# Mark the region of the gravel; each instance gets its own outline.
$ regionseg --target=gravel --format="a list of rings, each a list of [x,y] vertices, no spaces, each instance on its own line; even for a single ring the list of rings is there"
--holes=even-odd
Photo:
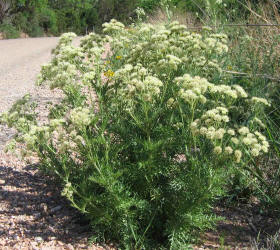
[[[89,228],[84,226],[77,211],[70,207],[68,201],[61,196],[61,190],[58,185],[54,184],[50,177],[43,175],[36,167],[36,159],[29,166],[17,157],[3,151],[4,145],[13,135],[15,131],[6,127],[1,125],[0,128],[0,249],[113,249],[107,246],[105,247],[94,245],[89,245],[88,238],[93,234],[89,230]],[[40,70],[40,65],[49,61],[51,57],[51,51],[57,44],[58,38],[32,38],[27,39],[0,40],[0,113],[7,110],[11,107],[12,103],[25,94],[30,93],[33,99],[39,101],[39,111],[41,119],[46,119],[47,110],[46,105],[49,101],[56,102],[61,101],[62,93],[58,91],[51,91],[44,87],[35,87],[34,82]],[[77,39],[74,43],[79,43]]]
[[[42,64],[48,62],[51,57],[51,51],[56,45],[59,38],[36,38],[22,39],[0,40],[0,45],[0,112],[6,110],[14,101],[22,96],[26,93],[34,90],[35,87],[34,82]]]

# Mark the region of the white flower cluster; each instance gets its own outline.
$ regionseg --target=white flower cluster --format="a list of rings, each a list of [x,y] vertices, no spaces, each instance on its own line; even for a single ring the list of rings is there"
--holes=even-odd
[[[196,119],[191,125],[191,130],[194,135],[198,135],[198,134],[202,135],[211,140],[222,140],[226,132],[227,132],[225,128],[225,124],[229,122],[228,111],[226,108],[222,107],[217,107],[217,108],[210,110],[206,111],[205,114],[202,115],[200,119]]]
[[[270,106],[270,104],[266,99],[257,97],[252,97],[251,101],[255,104],[259,103],[262,104],[267,105],[265,106]]]
[[[83,52],[85,52],[93,47],[97,47],[96,46],[100,47],[101,46],[98,46],[101,41],[102,43],[102,38],[97,34],[93,32],[92,32],[87,35],[81,38],[80,41],[80,45],[83,50]],[[101,49],[103,48],[99,48]]]
[[[228,113],[228,109],[224,107],[216,107],[216,108],[209,110],[204,114],[203,114],[201,118],[207,126],[208,125],[219,124],[223,122],[226,123],[230,122],[229,121]]]
[[[213,37],[206,38],[205,41],[206,48],[210,53],[213,49],[214,50],[219,54],[222,54],[228,52],[228,47],[225,43],[221,42],[216,38],[218,37],[211,36]],[[220,41],[228,41],[225,38]]]
[[[140,35],[141,34],[145,33],[145,35],[150,35],[152,31],[153,32],[155,29],[155,27],[153,25],[149,24],[142,24],[142,25],[139,30]]]
[[[59,61],[63,61],[72,62],[77,60],[78,59],[83,57],[84,55],[81,48],[73,46],[74,45],[63,45],[65,46],[61,46],[59,52],[57,54],[56,59]]]
[[[252,125],[256,124],[262,128],[263,128],[267,127],[265,125],[259,118],[255,117],[254,119],[250,121],[250,124],[254,124]]]
[[[92,71],[85,73],[82,80],[83,84],[91,86],[92,82],[95,80],[96,74],[96,72],[93,67]]]
[[[182,99],[189,103],[193,103],[198,101],[204,104],[207,100],[207,94],[214,95],[215,99],[219,98],[220,99],[224,99],[225,97],[229,97],[233,99],[242,98],[247,98],[248,96],[244,89],[238,85],[231,86],[225,85],[216,85],[208,82],[207,79],[197,76],[193,77],[186,73],[183,77],[179,77],[175,78],[175,81],[180,88],[179,95]]]
[[[42,68],[41,74],[39,75],[37,79],[37,83],[40,85],[45,79],[43,78],[47,75],[49,80],[51,80],[50,82],[50,86],[52,89],[55,88],[62,88],[66,85],[69,85],[75,82],[75,81],[78,77],[78,70],[74,64],[67,62],[67,60],[62,60],[57,63],[56,66],[52,65],[53,64],[44,65]],[[41,76],[44,75],[44,77]]]
[[[229,117],[227,116],[228,110],[223,107],[218,107],[212,110],[208,110],[200,119],[196,119],[191,125],[191,130],[194,136],[201,135],[212,141],[214,147],[213,151],[216,155],[220,155],[224,152],[226,157],[227,156],[233,155],[237,163],[241,162],[242,152],[245,147],[254,158],[262,154],[268,152],[269,144],[266,139],[267,138],[258,131],[251,132],[249,128],[244,126],[240,128],[236,131],[230,128],[226,128],[225,123],[229,122]]]
[[[80,108],[76,108],[72,110],[71,109],[70,116],[70,121],[76,126],[80,128],[86,126],[87,126],[91,123],[92,117],[92,115],[89,109],[88,108],[84,108],[78,107]]]
[[[160,68],[163,71],[175,71],[182,67],[187,68],[199,68],[204,71],[206,75],[214,71],[221,71],[220,64],[218,57],[224,54],[228,51],[227,42],[227,36],[223,34],[215,34],[208,36],[206,36],[188,31],[185,25],[181,25],[177,22],[170,23],[172,24],[158,26],[156,27],[148,24],[144,24],[138,27],[135,27],[133,33],[129,30],[121,28],[122,29],[117,36],[113,36],[109,39],[113,49],[119,51],[126,49],[125,60],[129,63],[134,65],[140,63],[145,67],[150,69],[153,73],[157,73]],[[106,24],[106,27],[115,26],[115,22]],[[138,37],[140,33],[142,37]]]
[[[103,29],[103,32],[106,33],[118,32],[124,29],[125,27],[122,23],[117,21],[118,20],[112,19],[109,23],[105,23],[102,25]]]
[[[243,127],[238,130],[238,131],[240,135],[240,142],[241,142],[249,148],[251,154],[256,157],[257,156],[261,154],[262,152],[266,153],[268,152],[269,144],[266,139],[266,137],[259,132],[257,131],[253,133],[251,133],[249,129],[247,127]]]
[[[144,9],[140,7],[137,7],[135,10],[135,12],[137,16],[139,21],[143,19],[142,18],[146,16],[146,14]]]
[[[51,135],[50,138],[51,145],[60,153],[69,153],[72,159],[76,162],[78,162],[79,154],[77,151],[77,145],[84,145],[84,141],[83,137],[79,134],[84,128],[84,126],[88,126],[90,124],[92,116],[89,110],[85,108],[76,108],[71,111],[67,118],[54,119],[50,120],[48,130]]]
[[[58,127],[62,126],[65,122],[65,119],[61,118],[62,119],[54,119],[50,120],[49,124],[50,128],[54,129],[53,130],[57,128]]]
[[[134,66],[127,64],[115,72],[115,79],[121,83],[118,90],[122,99],[129,99],[131,102],[131,98],[135,96],[139,96],[145,100],[151,102],[155,96],[159,95],[161,91],[160,89],[163,85],[162,81],[156,77],[149,74],[147,69],[138,64]]]
[[[26,145],[26,146],[28,149],[32,149],[39,141],[40,138],[45,140],[48,141],[50,137],[50,130],[48,126],[40,126],[32,125],[28,133],[24,134],[21,138]]]
[[[181,24],[180,25],[178,21],[175,21],[173,22],[168,25],[167,26],[168,29],[173,33],[184,33],[182,32],[186,31],[186,26]]]
[[[161,59],[158,63],[158,65],[159,67],[168,71],[169,71],[169,69],[173,70],[177,70],[179,65],[182,63],[182,60],[177,57],[173,55],[166,55],[166,58],[165,59]]]
[[[76,114],[71,113],[68,119],[54,119],[50,120],[49,125],[49,131],[51,135],[50,140],[53,147],[60,153],[65,153],[67,152],[71,154],[75,152],[77,156],[76,148],[77,150],[77,145],[82,143],[84,142],[82,137],[78,134],[77,130],[78,130],[82,129],[84,125],[89,123],[88,122],[84,120],[87,119],[83,117],[84,121],[84,123],[80,122],[77,123],[79,124],[74,124],[72,120],[70,120],[74,117],[75,122],[77,120],[76,116],[80,114],[78,110],[76,108],[75,113]]]
[[[81,49],[84,54],[84,56],[92,65],[92,63],[96,64],[99,58],[100,60],[102,56],[105,52],[105,47],[102,40],[100,36],[94,33],[90,33],[90,34],[82,38],[80,42]],[[86,62],[88,61],[83,61]]]
[[[186,74],[181,77],[178,77],[174,80],[180,88],[179,93],[178,93],[181,98],[186,102],[187,102],[191,104],[197,101],[198,101],[202,103],[206,103],[207,99],[204,95],[208,88],[210,83],[204,78],[199,77],[199,76],[192,77],[188,74]]]
[[[69,33],[62,34],[59,40],[58,48],[61,45],[70,45],[72,43],[73,39],[74,38],[78,36],[76,34],[72,32],[67,32]]]
[[[49,79],[51,88],[62,88],[66,85],[72,84],[74,82],[79,78],[79,67],[83,65],[82,62],[85,56],[83,52],[82,48],[71,45],[73,38],[77,36],[73,33],[67,33],[62,35],[59,41],[59,44],[53,52],[54,56],[53,60],[48,64],[43,65],[40,73],[37,78],[37,84],[39,85]]]
[[[62,34],[59,40],[58,45],[52,52],[54,55],[57,55],[60,51],[62,47],[64,47],[71,46],[72,42],[75,37],[77,37],[77,35],[75,33],[71,32],[63,34]]]
[[[226,85],[219,85],[209,84],[209,92],[212,94],[218,94],[219,96],[224,98],[227,97],[234,99],[241,98],[247,98],[248,96],[244,89],[241,86],[237,85],[231,86],[233,87]]]

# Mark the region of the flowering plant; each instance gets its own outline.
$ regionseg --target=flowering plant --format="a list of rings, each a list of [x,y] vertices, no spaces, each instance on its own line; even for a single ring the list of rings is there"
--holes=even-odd
[[[51,88],[59,88],[63,90],[65,97],[60,107],[52,109],[49,122],[39,127],[35,119],[26,119],[26,102],[18,112],[2,114],[2,120],[15,125],[19,132],[17,139],[26,142],[25,155],[35,154],[40,158],[41,167],[57,175],[64,185],[63,194],[71,201],[72,205],[88,216],[95,231],[100,230],[100,237],[109,235],[128,248],[156,248],[160,245],[167,245],[172,249],[178,249],[191,240],[195,232],[211,227],[212,223],[216,219],[209,213],[213,200],[222,193],[223,185],[228,169],[247,167],[252,158],[268,152],[269,145],[261,130],[262,105],[270,105],[265,99],[249,96],[241,86],[227,84],[227,78],[223,76],[222,69],[223,59],[228,51],[226,34],[214,34],[207,29],[200,34],[189,32],[186,27],[176,22],[160,26],[145,24],[129,28],[115,20],[104,24],[104,35],[90,34],[82,39],[79,47],[75,47],[70,44],[75,34],[69,33],[62,36],[50,63],[43,66],[37,84],[48,83]]]

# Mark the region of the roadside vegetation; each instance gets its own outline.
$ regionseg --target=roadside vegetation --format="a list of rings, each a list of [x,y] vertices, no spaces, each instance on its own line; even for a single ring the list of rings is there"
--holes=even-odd
[[[75,1],[71,0],[0,0],[0,32],[3,32],[5,38],[12,38],[19,37],[21,32],[25,33],[31,37],[37,37],[45,35],[49,35],[56,36],[65,32],[74,32],[79,35],[83,35],[93,31],[101,31],[103,23],[109,21],[114,18],[126,24],[130,24],[138,15],[136,9],[141,8],[148,14],[154,14],[155,11],[160,9],[166,12],[166,6],[168,6],[185,17],[186,12],[194,14],[196,19],[202,22],[213,23],[222,21],[231,21],[236,17],[249,12],[242,6],[247,4],[246,0],[236,1],[230,0],[222,1],[208,0],[210,1],[198,0],[167,0],[163,1],[151,0],[79,0]],[[250,1],[255,5],[259,1]]]
[[[104,7],[102,18],[98,17],[108,0],[95,3],[97,21],[90,23],[77,16],[78,20],[86,25],[68,26],[66,21],[61,27],[57,20],[54,31],[59,33],[69,29],[79,34],[84,33],[84,28],[95,24],[96,32],[84,36],[79,47],[74,47],[71,40],[76,36],[73,32],[62,35],[49,64],[43,66],[37,83],[61,89],[65,96],[61,105],[49,105],[49,121],[41,126],[36,114],[36,103],[31,102],[28,95],[16,103],[9,112],[2,114],[1,121],[17,129],[18,134],[7,148],[13,150],[19,144],[25,145],[20,154],[26,161],[31,156],[38,156],[40,169],[49,174],[55,176],[62,186],[62,195],[66,196],[73,206],[86,216],[93,230],[93,242],[113,242],[121,249],[184,249],[198,243],[204,232],[215,228],[216,222],[222,219],[213,213],[214,206],[237,206],[241,203],[258,207],[260,213],[280,215],[280,123],[279,28],[280,21],[278,1],[174,1],[155,1],[143,0],[132,2],[124,17],[117,0],[112,2],[110,12]],[[276,249],[280,248],[279,231],[280,221],[275,221],[276,229],[271,235],[260,234],[251,244],[256,249]],[[7,25],[4,20],[1,27]]]
[[[27,34],[31,37],[36,37],[46,35],[56,36],[64,32],[72,31],[80,35],[91,32],[96,29],[100,29],[102,23],[109,20],[114,17],[123,21],[128,20],[129,17],[135,15],[134,10],[140,2],[139,0],[126,0],[122,1],[112,0],[60,0],[56,1],[48,0],[0,0],[0,31],[4,33],[6,38],[14,38],[16,33],[12,31],[23,32]]]

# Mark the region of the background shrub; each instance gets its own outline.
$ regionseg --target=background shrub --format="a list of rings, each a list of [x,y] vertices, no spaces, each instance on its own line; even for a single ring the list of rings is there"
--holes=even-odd
[[[160,8],[164,13],[167,9],[170,16],[173,13],[181,13],[187,17],[187,13],[192,13],[192,23],[213,24],[213,25],[230,22],[246,22],[252,13],[256,13],[261,16],[263,6],[269,5],[273,4],[275,13],[279,13],[279,3],[272,1],[244,1],[222,0],[224,1],[209,0],[205,1],[199,0],[164,0],[160,1],[148,0],[135,0],[131,1],[125,0],[85,0],[81,1],[63,0],[54,1],[46,0],[35,1],[17,0],[6,0],[1,2],[2,10],[0,21],[11,20],[12,24],[22,31],[34,36],[40,35],[42,31],[56,35],[60,33],[72,31],[78,34],[84,34],[93,30],[100,31],[102,23],[115,18],[127,24],[137,21],[137,14],[135,10],[140,7],[149,15],[153,16],[156,11]],[[29,27],[28,23],[32,23],[33,28]]]
[[[1,24],[0,25],[0,32],[3,32],[5,38],[9,39],[18,38],[20,36],[20,32],[12,25],[9,23],[3,23]]]

